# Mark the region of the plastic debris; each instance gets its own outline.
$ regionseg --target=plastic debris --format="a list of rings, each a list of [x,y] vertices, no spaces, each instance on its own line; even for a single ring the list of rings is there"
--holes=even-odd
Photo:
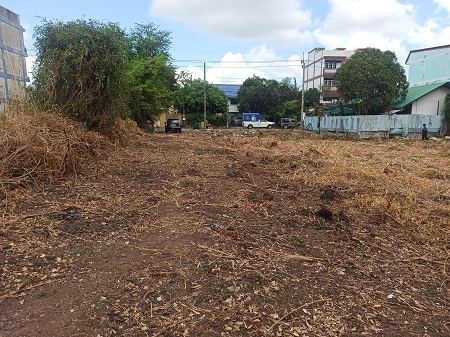
[[[211,228],[213,230],[217,229],[220,225],[220,223],[216,222],[213,223],[212,222],[210,226]]]
[[[82,214],[80,212],[76,211],[66,211],[68,212],[59,213],[56,215],[57,219],[62,220],[77,220],[82,218]]]
[[[387,296],[388,299],[393,299],[394,297],[394,295],[392,294],[390,294],[388,295]]]

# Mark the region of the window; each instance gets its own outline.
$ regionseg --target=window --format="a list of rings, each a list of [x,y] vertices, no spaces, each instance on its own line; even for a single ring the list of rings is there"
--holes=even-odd
[[[342,62],[341,60],[333,60],[329,59],[325,61],[324,67],[327,69],[338,69]]]

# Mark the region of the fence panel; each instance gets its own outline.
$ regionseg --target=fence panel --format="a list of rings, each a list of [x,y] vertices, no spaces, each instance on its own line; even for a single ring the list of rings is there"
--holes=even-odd
[[[428,115],[415,115],[369,115],[347,116],[325,116],[321,117],[315,116],[305,116],[304,121],[305,129],[316,132],[320,130],[334,132],[347,132],[351,133],[366,132],[388,132],[391,134],[400,134],[407,137],[410,133],[420,133],[423,124],[426,124],[430,133],[439,133],[445,129],[445,118],[441,115],[432,116]]]

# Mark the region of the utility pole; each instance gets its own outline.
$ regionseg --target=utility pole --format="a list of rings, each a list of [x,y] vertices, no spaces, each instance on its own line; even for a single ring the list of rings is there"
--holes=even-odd
[[[300,119],[300,123],[301,127],[304,127],[303,119],[304,107],[304,96],[305,84],[304,86],[305,78],[305,68],[304,51],[303,53],[303,58],[301,62],[302,66],[302,93],[301,106]]]
[[[205,130],[207,126],[206,113],[206,62],[204,62],[204,126]]]

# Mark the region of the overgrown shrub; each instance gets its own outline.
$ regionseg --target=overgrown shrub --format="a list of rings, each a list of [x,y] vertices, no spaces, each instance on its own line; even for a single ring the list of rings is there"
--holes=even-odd
[[[35,29],[36,66],[33,71],[34,83],[33,97],[40,105],[42,110],[52,110],[72,119],[83,123],[90,129],[108,133],[116,118],[124,116],[124,86],[125,72],[128,65],[130,49],[129,42],[124,32],[116,24],[93,21],[78,20],[66,23],[58,21],[46,21]]]

